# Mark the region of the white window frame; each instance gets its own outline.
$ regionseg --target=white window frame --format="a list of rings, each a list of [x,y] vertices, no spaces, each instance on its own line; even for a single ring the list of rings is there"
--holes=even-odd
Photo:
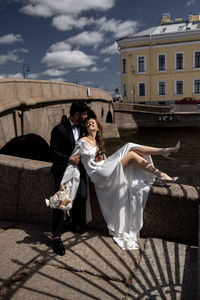
[[[196,79],[194,79],[193,82],[193,94],[195,94],[199,95],[200,94],[200,90],[199,88],[199,92],[195,92],[195,81],[198,80],[200,81],[200,78]]]
[[[200,68],[200,64],[199,67],[196,67],[195,64],[195,56],[197,52],[200,52],[200,48],[199,50],[195,50],[194,52],[193,59],[193,69],[199,70]]]
[[[139,97],[143,97],[146,96],[146,83],[144,82],[138,82],[138,95]],[[144,93],[145,91],[144,95],[140,95],[140,84],[144,84]]]
[[[157,56],[157,71],[160,72],[166,72],[167,68],[167,57],[166,53],[158,53]],[[159,70],[159,57],[162,56],[160,55],[165,56],[165,66],[164,70]]]
[[[142,74],[146,73],[146,55],[138,55],[137,58],[137,73]],[[139,59],[140,57],[144,57],[144,71],[139,71]]]
[[[175,94],[178,95],[183,95],[184,93],[184,80],[176,80],[175,83]],[[182,82],[183,86],[183,93],[181,93],[181,94],[177,92],[177,82]]]
[[[167,95],[166,90],[167,90],[166,81],[158,81],[158,87],[157,85],[158,91],[157,95],[158,93],[158,96],[166,96]],[[160,94],[160,83],[163,82],[165,83],[165,94]]]
[[[175,71],[183,71],[184,69],[184,52],[176,52],[175,55]],[[177,66],[177,54],[182,54],[183,56],[183,68],[182,69],[178,69]]]

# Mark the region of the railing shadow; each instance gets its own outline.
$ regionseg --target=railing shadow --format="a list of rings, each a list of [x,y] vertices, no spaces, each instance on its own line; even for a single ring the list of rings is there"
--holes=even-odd
[[[51,248],[44,250],[40,249],[40,243],[30,246],[30,250],[34,253],[33,257],[29,262],[25,263],[19,259],[12,259],[11,263],[18,265],[18,270],[7,280],[0,280],[3,284],[0,294],[0,299],[11,299],[16,296],[22,291],[37,294],[39,298],[47,296],[57,299],[74,299],[69,296],[75,293],[82,295],[80,299],[120,299],[124,298],[128,290],[129,278],[132,272],[130,261],[127,264],[128,251],[126,254],[113,243],[111,238],[108,238],[107,234],[103,233],[98,234],[93,231],[85,236],[71,234],[63,239],[66,250],[66,256],[62,258],[54,254]],[[59,294],[58,289],[50,292],[46,287],[35,288],[35,285],[28,284],[40,276],[42,282],[48,282],[48,285],[56,285],[61,289],[66,289],[67,293],[65,297]],[[53,272],[48,273],[46,268],[59,269],[59,272],[69,272],[74,279],[74,284],[70,283],[62,277],[56,277]],[[100,253],[102,249],[97,248],[90,240],[94,237],[98,239],[100,244],[104,247],[104,253]],[[73,257],[86,266],[82,269],[75,265],[68,257]],[[31,239],[27,238],[20,242],[33,244],[34,238],[32,235]],[[78,251],[76,247],[81,244],[82,252]],[[111,276],[106,269],[115,275]],[[126,269],[127,277],[122,270]],[[49,243],[47,236],[44,240]],[[107,239],[110,239],[111,243],[107,242]],[[91,255],[95,258],[91,261]],[[76,285],[81,282],[84,285]],[[101,293],[101,298],[97,295]],[[111,263],[115,260],[115,264]],[[108,254],[104,255],[105,251]],[[97,265],[96,260],[99,261]]]
[[[127,300],[138,299],[163,299],[161,300],[170,299],[193,300],[197,299],[197,268],[198,248],[187,246],[172,242],[163,241],[157,242],[158,240],[149,239],[149,243],[140,263],[140,265],[133,279],[132,285],[129,291],[129,295],[127,296]]]

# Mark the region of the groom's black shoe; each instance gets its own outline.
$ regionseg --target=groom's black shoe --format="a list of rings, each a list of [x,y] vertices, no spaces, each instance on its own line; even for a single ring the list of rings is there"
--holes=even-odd
[[[84,227],[76,224],[72,224],[72,232],[80,234],[83,234],[85,231]]]
[[[53,242],[53,251],[57,254],[61,256],[63,256],[65,253],[65,249],[62,242],[60,238],[56,238],[58,239],[54,239]]]

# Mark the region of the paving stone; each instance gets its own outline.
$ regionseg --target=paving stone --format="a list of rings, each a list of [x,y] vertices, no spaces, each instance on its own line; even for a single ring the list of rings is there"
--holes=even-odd
[[[198,249],[197,247],[193,247],[178,243],[155,239],[148,239],[145,246],[145,251],[140,262],[140,266],[134,276],[130,290],[126,300],[141,299],[147,300],[152,299],[167,299],[196,300],[197,284],[197,273]]]
[[[0,259],[0,296],[4,297],[8,300],[8,293],[17,287],[24,289],[23,282],[27,282],[33,276],[39,276],[41,268],[48,266],[58,272],[56,276],[59,278],[59,271],[66,272],[66,277],[69,271],[74,274],[74,278],[81,274],[87,277],[92,276],[94,284],[101,279],[103,284],[114,282],[106,287],[108,295],[112,300],[112,296],[109,296],[109,287],[118,290],[118,286],[125,286],[129,284],[132,275],[135,271],[140,259],[140,251],[123,251],[113,242],[112,238],[107,235],[103,232],[87,232],[81,236],[67,231],[63,236],[63,240],[66,251],[66,255],[62,257],[55,254],[52,249],[51,233],[38,225],[24,224],[18,224],[15,228],[5,230],[0,235],[1,252]],[[90,292],[90,284],[85,287],[86,294]],[[145,240],[141,239],[140,243],[143,251]],[[41,281],[38,279],[38,290],[40,290]],[[96,296],[92,299],[105,299],[96,297]],[[75,295],[73,299],[78,299]],[[12,296],[15,297],[15,291]],[[97,294],[98,287],[95,292]],[[20,295],[18,299],[22,299]]]
[[[96,232],[87,232],[83,235],[76,235],[69,233],[65,233],[63,236],[63,240],[66,250],[66,255],[62,257],[58,256],[55,260],[50,261],[51,264],[59,266],[63,268],[75,270],[75,271],[86,272],[98,276],[102,276],[109,279],[114,280],[122,281],[126,282],[130,277],[131,274],[136,270],[138,263],[140,259],[140,251],[124,251],[118,247],[108,235],[103,232]],[[145,239],[140,239],[141,250],[145,249],[144,248]]]
[[[52,299],[75,300],[104,299],[108,300],[119,299],[125,299],[125,296],[128,291],[128,289],[123,283],[115,281],[108,281],[96,276],[80,272],[69,271],[51,266],[44,266],[25,281],[20,281],[14,285],[13,285],[9,295],[10,299],[15,300],[23,299],[24,300]]]
[[[26,265],[30,263],[30,261],[35,260],[42,255],[44,251],[49,249],[48,242],[50,243],[50,239],[48,237],[37,231],[33,231],[29,230],[27,232],[23,229],[16,229],[15,228],[6,230],[0,234],[0,243],[1,247],[0,249],[1,253],[0,258],[0,287],[4,285],[7,281],[12,280],[12,277],[16,275],[16,274],[24,269]]]

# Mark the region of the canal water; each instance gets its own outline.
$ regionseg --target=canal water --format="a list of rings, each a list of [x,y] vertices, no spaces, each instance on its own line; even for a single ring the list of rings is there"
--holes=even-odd
[[[172,155],[172,159],[169,160],[159,156],[153,156],[153,161],[155,166],[165,172],[170,176],[179,176],[177,183],[191,185],[196,186],[200,186],[200,128],[164,128],[160,129],[150,129],[128,130],[120,130],[120,139],[110,139],[106,141],[107,156],[108,156],[128,142],[132,142],[144,145],[159,147],[170,147],[175,145],[179,141],[181,142],[181,146],[179,152]]]

